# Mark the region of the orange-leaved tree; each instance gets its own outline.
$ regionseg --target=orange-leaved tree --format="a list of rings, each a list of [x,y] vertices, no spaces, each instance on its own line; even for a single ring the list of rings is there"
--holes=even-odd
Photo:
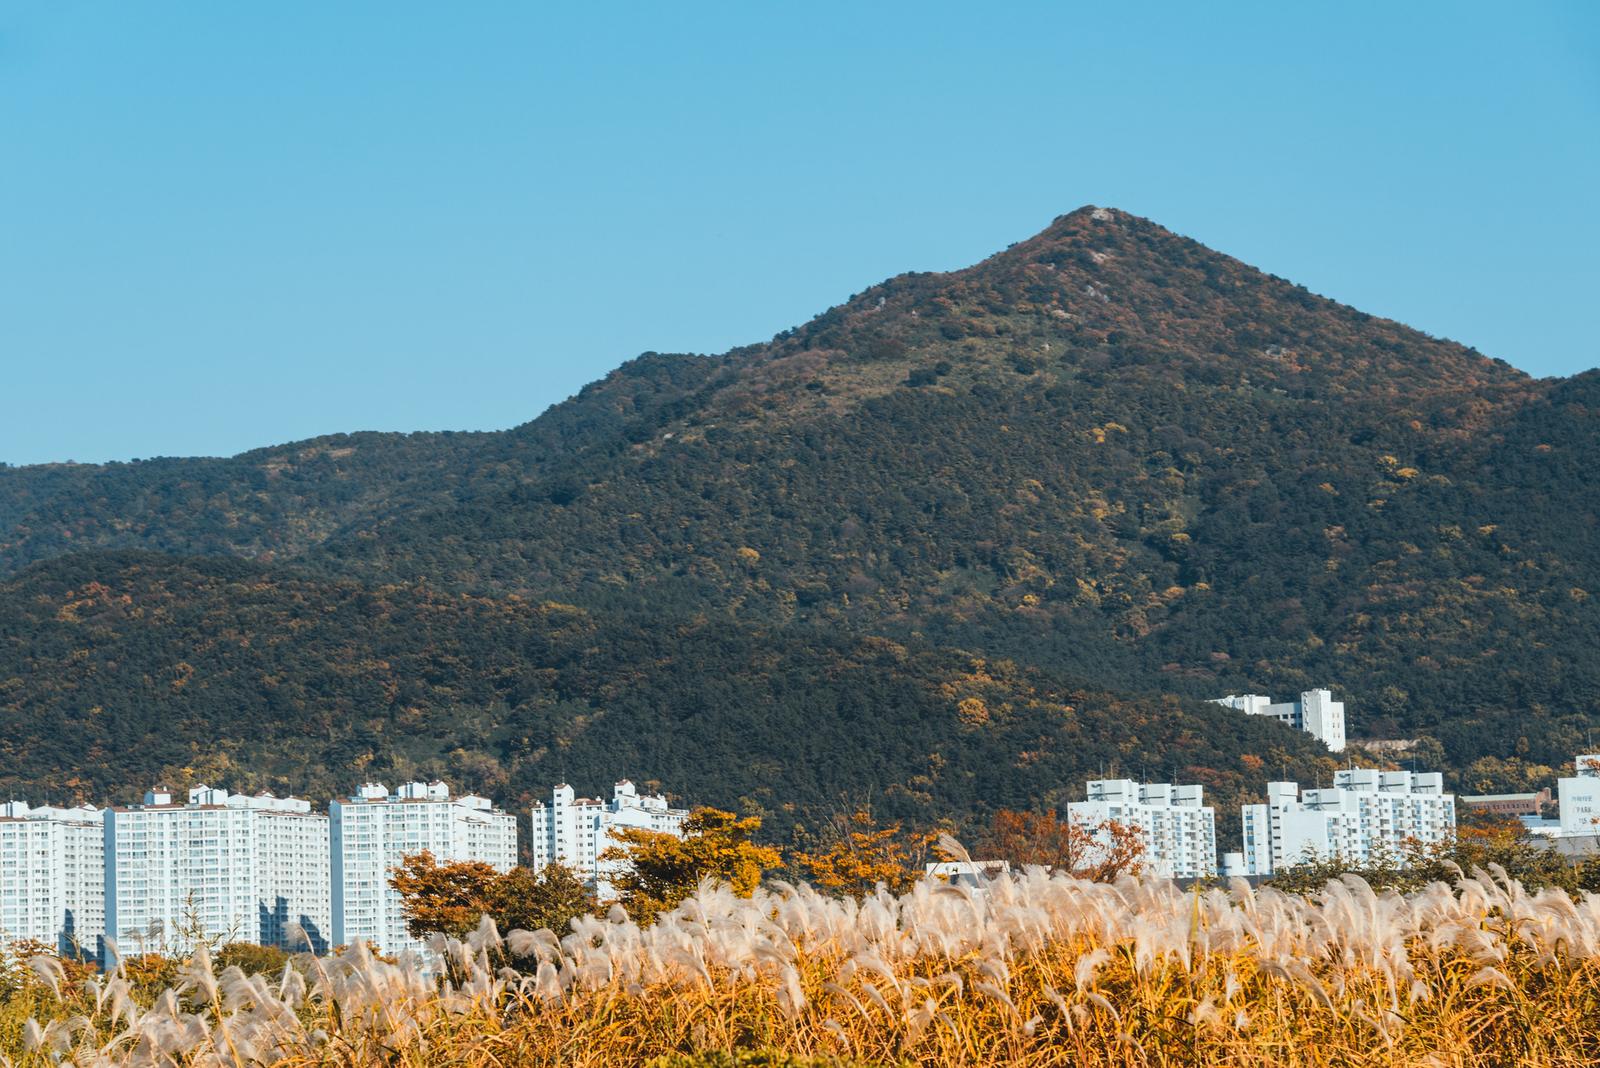
[[[493,913],[496,903],[493,889],[502,874],[489,863],[474,861],[440,864],[430,852],[405,857],[391,872],[390,886],[399,893],[408,932],[413,938],[423,938],[435,932],[459,938],[475,929],[484,915]]]
[[[738,895],[748,897],[759,886],[764,873],[782,861],[778,851],[753,841],[761,825],[760,817],[743,817],[713,808],[699,808],[685,818],[682,837],[640,828],[614,830],[611,837],[620,844],[604,850],[602,861],[620,863],[624,869],[610,878],[626,911],[641,923],[652,922],[657,915],[671,910],[694,893],[700,882],[707,877],[727,883]]]
[[[428,851],[404,858],[391,872],[390,885],[399,893],[409,934],[418,939],[437,932],[459,939],[474,930],[485,915],[493,919],[500,931],[549,929],[560,935],[569,930],[571,918],[595,910],[594,897],[574,870],[559,864],[548,865],[536,873],[520,866],[503,873],[486,863],[473,861],[440,864]]]
[[[879,828],[868,810],[858,809],[846,819],[837,820],[824,840],[831,839],[831,845],[817,852],[795,852],[793,859],[808,881],[818,888],[852,896],[871,894],[880,883],[893,893],[904,893],[921,877],[925,858],[936,835],[928,832],[904,832],[899,822]]]
[[[1038,865],[1094,881],[1109,881],[1123,874],[1139,874],[1146,850],[1145,837],[1139,828],[1112,819],[1092,825],[1072,817],[1060,818],[1055,810],[1023,812],[1003,809],[996,813],[983,843],[986,854],[1018,866]]]

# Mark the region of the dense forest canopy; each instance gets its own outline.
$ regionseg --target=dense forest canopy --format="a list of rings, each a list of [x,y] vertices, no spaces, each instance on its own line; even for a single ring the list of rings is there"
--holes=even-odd
[[[969,270],[895,277],[769,342],[713,357],[644,354],[528,424],[503,433],[338,435],[220,459],[0,468],[0,785],[19,794],[129,792],[155,773],[330,793],[365,775],[440,774],[521,802],[566,777],[589,789],[611,775],[653,778],[687,799],[789,815],[789,827],[845,802],[870,801],[898,818],[968,820],[990,808],[1059,803],[1101,768],[1149,778],[1192,777],[1230,802],[1279,771],[1315,779],[1328,757],[1292,731],[1210,710],[1193,699],[1249,689],[1281,695],[1330,684],[1346,699],[1357,738],[1418,738],[1463,789],[1515,788],[1571,760],[1600,709],[1600,372],[1539,381],[1474,351],[1341,306],[1119,211],[1085,208]]]

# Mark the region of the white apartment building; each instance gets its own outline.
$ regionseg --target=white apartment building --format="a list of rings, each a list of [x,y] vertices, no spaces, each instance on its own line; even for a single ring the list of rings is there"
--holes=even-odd
[[[1333,752],[1342,752],[1346,744],[1345,708],[1342,702],[1333,700],[1331,691],[1325,688],[1302,692],[1298,701],[1273,703],[1269,697],[1255,694],[1233,695],[1212,700],[1211,702],[1251,714],[1272,716],[1287,725],[1310,734],[1322,742]]]
[[[338,946],[364,941],[382,953],[423,952],[425,944],[407,933],[399,895],[389,884],[390,871],[406,858],[428,851],[440,862],[482,861],[505,873],[515,866],[517,858],[517,818],[495,808],[488,799],[470,795],[452,798],[446,784],[412,782],[391,794],[383,784],[367,783],[351,798],[331,804],[331,944]]]
[[[631,781],[616,782],[610,802],[596,798],[577,798],[572,787],[562,782],[553,789],[551,805],[538,802],[532,808],[532,864],[536,872],[555,861],[574,869],[588,882],[602,901],[616,896],[610,878],[622,870],[622,862],[600,860],[606,849],[616,844],[610,833],[615,830],[638,828],[681,836],[684,819],[689,815],[688,810],[670,808],[664,795],[641,795]]]
[[[1295,782],[1269,782],[1267,803],[1243,806],[1243,857],[1246,875],[1267,875],[1313,858],[1336,858],[1355,866],[1366,864],[1382,851],[1396,857],[1408,839],[1431,845],[1452,836],[1456,825],[1455,796],[1444,793],[1441,774],[1349,768],[1336,773],[1334,787],[1301,791]]]
[[[330,923],[328,881],[328,817],[311,812],[309,802],[264,794],[251,797],[202,786],[189,791],[186,803],[175,803],[170,791],[159,787],[146,793],[143,805],[104,811],[105,876],[104,881],[105,928],[120,954],[188,951],[198,939],[276,944],[288,949],[326,949]]]
[[[1119,778],[1115,780],[1092,780],[1087,783],[1087,800],[1068,804],[1068,819],[1087,828],[1097,828],[1111,820],[1140,830],[1145,843],[1143,866],[1149,873],[1174,878],[1192,878],[1216,873],[1215,809],[1203,804],[1203,786],[1142,783]]]
[[[1558,779],[1559,817],[1559,834],[1563,836],[1600,834],[1600,754],[1581,754],[1575,757],[1575,776]]]
[[[218,803],[251,811],[259,900],[260,942],[290,951],[326,952],[331,946],[331,870],[329,850],[330,831],[328,814],[312,812],[310,802],[295,798],[278,798],[266,792],[253,796],[227,795],[221,790],[209,792]],[[191,790],[191,801],[199,792]]]
[[[0,944],[28,940],[54,947],[62,955],[99,956],[104,931],[104,873],[105,842],[102,813],[94,807],[64,808],[48,806],[33,807],[15,800],[0,806]]]

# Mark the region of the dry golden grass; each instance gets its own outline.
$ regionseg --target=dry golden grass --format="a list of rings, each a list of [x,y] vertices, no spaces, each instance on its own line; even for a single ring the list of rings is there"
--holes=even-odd
[[[313,1065],[612,1066],[638,1064],[670,1052],[753,1047],[871,1064],[1365,1066],[1418,1065],[1592,1065],[1600,1061],[1600,898],[1547,891],[1529,896],[1514,882],[1480,875],[1408,895],[1376,894],[1354,877],[1307,898],[1242,885],[1187,894],[1164,882],[1091,883],[1035,871],[993,882],[985,893],[925,882],[903,895],[841,901],[779,883],[746,900],[711,885],[653,927],[641,928],[619,914],[581,921],[571,934],[513,932],[503,940],[487,925],[463,943],[439,943],[453,980],[436,984],[410,963],[388,964],[362,953],[305,963],[275,981],[212,970],[204,953],[188,964],[180,987],[143,1008],[115,974],[61,995],[75,1017],[28,1028],[20,1049],[5,1050],[16,1064]],[[539,963],[526,975],[488,966],[504,947]]]

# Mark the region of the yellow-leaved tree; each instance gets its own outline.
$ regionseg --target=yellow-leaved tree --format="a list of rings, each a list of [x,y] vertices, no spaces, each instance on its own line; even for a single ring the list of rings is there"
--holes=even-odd
[[[738,817],[733,813],[712,808],[698,808],[685,819],[682,837],[635,827],[611,832],[618,844],[604,851],[601,860],[623,862],[625,869],[610,879],[624,908],[638,922],[649,923],[662,913],[671,910],[694,893],[700,882],[708,876],[728,884],[740,896],[749,897],[759,885],[765,872],[778,866],[782,860],[778,851],[753,840],[761,825],[760,817]]]
[[[844,822],[833,829],[832,842],[827,848],[817,852],[797,852],[792,856],[808,881],[818,888],[857,897],[871,894],[880,883],[893,893],[904,893],[921,877],[925,858],[936,835],[932,833],[904,832],[899,822],[878,828],[870,812],[859,808]]]

